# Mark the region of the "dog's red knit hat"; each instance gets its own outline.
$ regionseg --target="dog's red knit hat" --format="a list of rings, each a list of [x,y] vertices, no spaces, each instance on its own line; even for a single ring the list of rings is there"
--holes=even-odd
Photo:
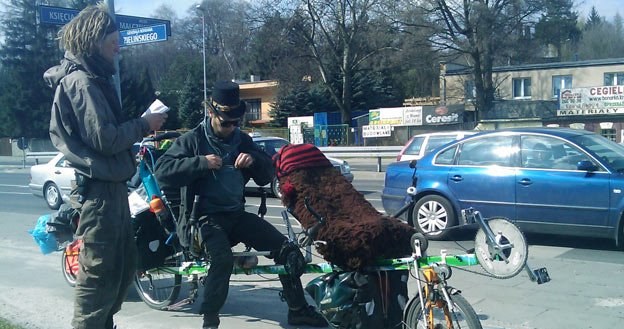
[[[318,148],[311,144],[290,144],[281,148],[278,153],[274,155],[273,160],[275,165],[277,178],[281,178],[296,170],[307,168],[328,167],[332,167],[332,164]]]

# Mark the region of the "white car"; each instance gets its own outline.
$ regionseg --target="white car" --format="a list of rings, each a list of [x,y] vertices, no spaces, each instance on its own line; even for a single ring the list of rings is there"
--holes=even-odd
[[[427,153],[439,146],[446,144],[450,142],[464,138],[464,137],[478,133],[480,131],[448,131],[444,132],[440,132],[420,134],[414,136],[408,141],[400,152],[397,157],[397,161],[417,160],[423,157]]]
[[[279,151],[284,146],[290,144],[288,140],[278,137],[262,137],[252,136],[253,141],[271,157]],[[335,168],[339,170],[348,181],[352,182],[354,177],[350,169],[348,162],[340,159],[327,157]],[[271,183],[270,186],[271,193],[280,199],[281,195],[279,189],[279,183],[276,176]],[[245,187],[250,188],[258,187],[251,179]]]
[[[71,187],[71,181],[75,179],[74,169],[68,166],[62,153],[59,153],[46,164],[33,165],[30,169],[30,180],[29,187],[34,196],[43,197],[49,208],[57,210],[63,202],[67,202]]]

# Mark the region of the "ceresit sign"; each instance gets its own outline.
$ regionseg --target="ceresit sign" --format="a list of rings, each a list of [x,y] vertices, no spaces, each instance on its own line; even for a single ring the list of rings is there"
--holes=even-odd
[[[561,91],[559,99],[559,110],[557,110],[557,115],[562,116],[581,115],[585,116],[598,115],[624,114],[624,86],[598,86],[600,87],[579,88],[565,89]]]
[[[456,106],[450,107],[442,105],[438,106],[423,106],[423,125],[436,125],[455,124],[461,122],[460,114],[462,109]]]

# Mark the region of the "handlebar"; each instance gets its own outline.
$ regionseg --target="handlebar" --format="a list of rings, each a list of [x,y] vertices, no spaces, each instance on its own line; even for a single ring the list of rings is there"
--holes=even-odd
[[[304,231],[305,237],[301,239],[300,244],[304,246],[308,246],[312,244],[316,239],[317,234],[320,229],[325,223],[326,219],[315,211],[309,203],[308,197],[304,197],[304,205],[306,209],[316,218],[318,222],[309,228]]]
[[[156,142],[168,139],[176,138],[182,135],[180,133],[175,131],[170,131],[172,132],[167,132],[153,136],[151,136],[143,138],[142,143],[149,142]]]

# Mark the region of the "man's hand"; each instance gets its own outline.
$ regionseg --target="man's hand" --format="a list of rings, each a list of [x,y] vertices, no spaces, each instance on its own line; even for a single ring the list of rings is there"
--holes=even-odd
[[[237,158],[234,164],[235,168],[241,169],[242,168],[246,168],[250,167],[253,163],[253,158],[250,154],[246,153],[240,153]]]
[[[153,114],[148,114],[142,117],[143,118],[148,122],[150,129],[150,131],[156,131],[160,129],[166,120],[167,118],[167,114],[165,113],[151,113]]]
[[[208,160],[208,165],[209,169],[214,169],[218,170],[221,168],[222,164],[222,159],[220,156],[212,154],[211,154],[203,156]]]

